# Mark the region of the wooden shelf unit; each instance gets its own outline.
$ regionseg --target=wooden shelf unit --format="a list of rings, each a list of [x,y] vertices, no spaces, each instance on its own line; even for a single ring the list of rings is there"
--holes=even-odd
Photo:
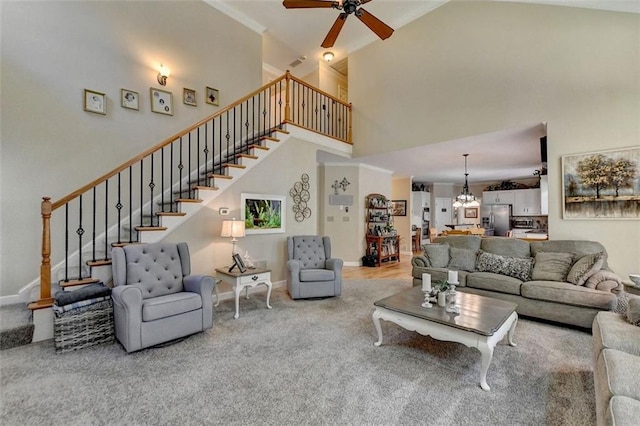
[[[365,202],[366,206],[366,254],[376,258],[376,266],[381,266],[382,262],[393,261],[400,261],[400,239],[393,227],[393,219],[391,206],[391,202],[383,194],[369,194],[366,198]]]

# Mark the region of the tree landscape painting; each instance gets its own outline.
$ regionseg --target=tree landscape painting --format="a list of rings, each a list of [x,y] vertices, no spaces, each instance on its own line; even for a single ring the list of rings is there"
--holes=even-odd
[[[631,148],[566,156],[562,157],[563,176],[563,201],[564,205],[563,214],[563,219],[640,219],[640,147]]]

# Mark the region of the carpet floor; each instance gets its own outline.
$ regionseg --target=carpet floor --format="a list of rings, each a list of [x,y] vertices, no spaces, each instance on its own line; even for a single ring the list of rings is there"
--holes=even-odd
[[[264,293],[253,294],[249,300],[240,299],[240,319],[233,320],[234,301],[225,299],[215,310],[214,328],[171,345],[128,354],[118,343],[93,347],[57,355],[52,340],[0,352],[0,423],[4,425],[174,424],[275,425],[393,425],[398,424],[465,425],[595,425],[595,401],[591,360],[591,335],[586,332],[520,318],[515,333],[516,348],[504,342],[497,344],[487,378],[492,391],[486,392],[479,387],[480,352],[456,343],[437,341],[383,321],[384,345],[375,348],[376,333],[371,318],[374,301],[411,287],[410,280],[345,280],[340,298],[292,301],[282,287],[273,291],[270,311],[265,308]]]

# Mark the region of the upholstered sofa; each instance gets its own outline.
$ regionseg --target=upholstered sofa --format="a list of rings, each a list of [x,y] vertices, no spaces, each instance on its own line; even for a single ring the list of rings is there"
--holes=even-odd
[[[412,273],[414,286],[422,285],[422,273],[429,273],[434,282],[446,280],[449,270],[457,270],[459,279],[458,290],[514,302],[518,305],[517,312],[521,315],[588,328],[592,326],[594,318],[598,312],[611,310],[615,307],[618,293],[623,287],[620,277],[608,269],[606,249],[599,243],[591,241],[557,240],[529,242],[513,238],[465,236],[437,237],[432,244],[424,245],[424,254],[412,257]]]
[[[596,417],[598,426],[609,425],[625,426],[638,425],[640,421],[640,325],[640,297],[636,297],[635,325],[629,322],[625,316],[615,312],[601,312],[596,315],[593,324],[593,345],[594,379],[596,399]]]

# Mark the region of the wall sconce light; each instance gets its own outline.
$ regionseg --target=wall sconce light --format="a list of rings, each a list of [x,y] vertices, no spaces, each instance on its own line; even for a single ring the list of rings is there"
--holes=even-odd
[[[334,54],[332,52],[328,51],[323,54],[323,57],[326,62],[330,62],[334,58]]]
[[[170,70],[167,68],[162,64],[161,63],[159,72],[157,76],[158,83],[163,86],[165,86],[166,85],[166,81],[170,74]]]

